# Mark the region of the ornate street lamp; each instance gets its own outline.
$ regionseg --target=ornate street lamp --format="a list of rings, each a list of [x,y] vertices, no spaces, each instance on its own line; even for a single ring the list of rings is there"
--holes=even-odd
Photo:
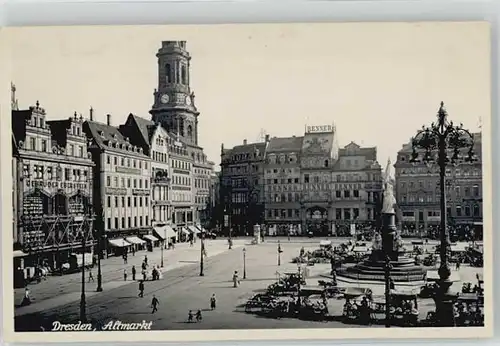
[[[246,248],[243,248],[243,279],[246,279]]]
[[[474,147],[474,136],[468,130],[464,129],[462,124],[456,126],[451,122],[446,121],[448,115],[443,102],[442,103],[437,115],[437,122],[433,122],[430,127],[423,127],[412,140],[412,146],[413,150],[410,162],[414,163],[423,162],[429,166],[435,163],[439,166],[440,208],[441,217],[440,224],[440,257],[441,263],[438,272],[439,278],[434,296],[436,307],[436,320],[439,326],[452,326],[454,321],[453,312],[453,304],[455,296],[449,293],[449,289],[452,284],[450,279],[451,273],[447,253],[450,243],[447,228],[446,185],[446,166],[449,164],[456,165],[462,160],[468,163],[476,161],[473,149]],[[462,149],[468,149],[467,156],[461,157]],[[420,161],[418,151],[424,154]],[[452,157],[448,158],[449,151],[453,151]],[[435,154],[437,150],[437,158]]]

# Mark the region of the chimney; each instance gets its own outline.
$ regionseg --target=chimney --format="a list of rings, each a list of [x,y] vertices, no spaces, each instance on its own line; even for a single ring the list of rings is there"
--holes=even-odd
[[[93,121],[93,113],[94,111],[91,105],[89,113],[90,119],[90,121]]]
[[[221,156],[224,152],[224,143],[221,143]]]
[[[109,114],[107,114],[107,125],[110,126],[111,124],[111,115]]]
[[[243,141],[243,145],[247,145],[247,139],[244,139]]]

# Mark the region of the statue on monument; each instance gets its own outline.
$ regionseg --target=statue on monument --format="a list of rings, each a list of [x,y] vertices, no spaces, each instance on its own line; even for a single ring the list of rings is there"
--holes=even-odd
[[[394,196],[394,192],[390,174],[390,168],[391,162],[389,157],[385,172],[384,183],[383,202],[382,209],[382,213],[389,214],[395,214],[395,208],[396,200]]]

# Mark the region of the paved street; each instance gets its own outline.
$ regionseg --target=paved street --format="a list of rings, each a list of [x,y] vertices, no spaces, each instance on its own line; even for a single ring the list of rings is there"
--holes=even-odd
[[[170,270],[166,271],[162,280],[146,282],[144,298],[138,298],[138,284],[134,282],[123,282],[122,271],[123,264],[116,263],[114,272],[110,263],[104,292],[89,294],[87,298],[87,315],[94,325],[103,325],[110,320],[119,320],[125,323],[148,321],[153,321],[153,330],[178,329],[228,329],[283,328],[303,328],[346,327],[340,322],[322,322],[304,321],[292,318],[280,319],[271,319],[245,313],[242,306],[250,296],[263,289],[276,280],[277,272],[296,272],[297,266],[289,261],[298,254],[301,246],[308,250],[318,248],[319,238],[313,243],[306,243],[281,241],[283,250],[280,267],[277,266],[276,242],[257,245],[246,245],[246,265],[247,279],[243,280],[239,288],[232,288],[232,275],[235,269],[243,276],[243,257],[242,246],[250,241],[241,239],[235,241],[235,247],[229,251],[224,240],[211,241],[207,247],[209,257],[205,264],[205,277],[199,277],[199,243],[193,248],[179,248],[168,254]],[[51,298],[24,308],[16,309],[16,330],[38,330],[41,325],[50,331],[51,322],[57,319],[62,323],[75,322],[79,320],[79,308],[78,277],[74,277],[70,286],[74,288],[73,299],[66,302],[58,296],[59,301],[49,306],[43,306],[46,302],[56,299]],[[328,273],[329,264],[312,266],[308,285],[317,283],[320,274]],[[187,323],[188,310],[203,310],[203,321],[199,323]],[[430,299],[419,303],[422,317],[435,306]],[[472,281],[477,269],[464,266],[460,273],[466,274],[466,281]],[[160,300],[159,312],[151,314],[150,304],[153,294]],[[332,301],[330,308],[336,314],[341,315],[343,300]],[[216,311],[208,311],[211,293],[216,293],[218,302]],[[137,262],[142,261],[143,255],[136,254]],[[173,256],[178,256],[177,265],[174,264]],[[150,262],[154,263],[153,259],[153,255],[149,253]],[[33,289],[36,298],[36,285]],[[54,286],[50,283],[42,283],[47,285]],[[131,267],[132,260],[128,260]]]

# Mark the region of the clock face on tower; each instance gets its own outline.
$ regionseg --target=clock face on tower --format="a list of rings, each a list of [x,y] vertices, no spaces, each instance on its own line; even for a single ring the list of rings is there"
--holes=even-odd
[[[191,105],[191,97],[188,95],[187,97],[186,95],[185,102],[187,105]]]
[[[168,103],[170,98],[169,99],[169,95],[165,94],[163,94],[160,99],[160,102],[164,104]]]

